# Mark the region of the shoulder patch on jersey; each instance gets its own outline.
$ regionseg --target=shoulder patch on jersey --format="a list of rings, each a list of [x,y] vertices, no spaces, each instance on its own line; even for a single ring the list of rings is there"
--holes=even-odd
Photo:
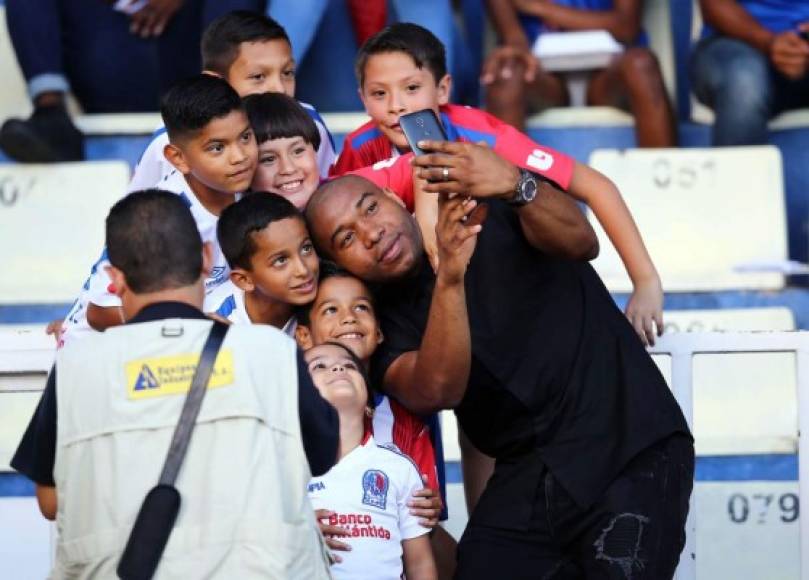
[[[129,399],[134,400],[187,393],[199,360],[199,352],[177,355],[138,359],[125,363],[126,384]],[[226,349],[219,351],[207,388],[216,388],[232,384],[234,380],[233,350]]]
[[[372,140],[383,136],[382,132],[377,127],[369,127],[365,130],[360,129],[361,132],[351,137],[351,144],[354,148],[358,148]]]
[[[389,486],[389,478],[382,470],[370,469],[363,474],[362,481],[363,494],[362,503],[366,505],[384,510],[386,509],[386,503]]]

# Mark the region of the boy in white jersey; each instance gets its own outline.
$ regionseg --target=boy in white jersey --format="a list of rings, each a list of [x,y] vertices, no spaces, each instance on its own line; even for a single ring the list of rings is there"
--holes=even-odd
[[[295,336],[303,349],[329,342],[339,343],[350,349],[367,369],[371,358],[383,338],[375,312],[372,294],[365,282],[329,262],[324,260],[321,264],[320,281],[316,296],[311,305],[297,310],[298,326]],[[435,494],[443,489],[444,473],[443,453],[440,438],[440,428],[436,417],[429,418],[429,423],[409,411],[396,401],[377,392],[374,397],[375,410],[371,424],[371,430],[378,444],[391,445],[412,459],[425,479],[425,489],[418,493],[411,506],[416,514],[424,518],[424,524],[434,526],[439,518],[446,519],[446,511],[441,509],[441,502]],[[456,542],[443,528],[437,527],[431,537],[431,544],[438,563],[441,578],[453,577]],[[333,542],[329,543],[334,547],[339,547]]]
[[[426,528],[420,525],[418,518],[409,512],[409,499],[421,486],[420,476],[413,462],[393,448],[382,447],[376,444],[367,426],[371,399],[360,361],[349,348],[339,343],[325,343],[307,350],[304,356],[314,383],[324,398],[336,408],[340,419],[340,440],[337,464],[323,476],[313,478],[309,485],[309,497],[316,510],[326,508],[332,512],[328,522],[330,526],[344,530],[344,540],[350,547],[330,569],[335,580],[399,580],[403,572],[408,580],[437,580],[438,576]]]
[[[229,268],[216,240],[216,223],[222,210],[235,201],[237,195],[247,189],[252,180],[257,160],[257,147],[239,96],[224,80],[208,75],[200,74],[178,83],[167,92],[161,105],[161,113],[168,130],[170,142],[165,148],[165,154],[175,168],[156,186],[179,194],[190,207],[204,242],[211,242],[215,250],[213,268],[205,282],[206,306],[211,310],[222,301],[216,297],[217,289],[228,279]],[[107,254],[103,252],[99,261],[94,267],[79,297],[64,322],[59,340],[60,344],[93,330],[101,330],[121,323],[120,302],[103,267]]]
[[[228,287],[231,291],[216,308],[216,314],[234,323],[260,323],[272,325],[294,336],[295,328],[293,308],[313,301],[317,291],[319,262],[302,216],[292,203],[280,195],[266,192],[255,192],[247,195],[224,210],[216,227],[219,243],[231,269]]]
[[[294,98],[295,86],[295,64],[289,39],[283,28],[275,21],[262,14],[248,11],[235,11],[224,15],[211,23],[203,34],[201,48],[204,71],[224,79],[242,96],[267,92],[282,93]],[[163,154],[167,139],[165,128],[156,131],[138,163],[129,187],[130,191],[156,186],[173,167]],[[320,175],[325,178],[336,157],[333,139],[321,117],[311,105],[300,103],[313,120],[319,133],[319,144],[317,148],[317,159]]]

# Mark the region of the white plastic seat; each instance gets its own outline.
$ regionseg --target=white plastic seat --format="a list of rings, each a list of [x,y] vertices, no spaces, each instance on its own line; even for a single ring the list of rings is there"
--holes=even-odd
[[[717,149],[597,150],[590,156],[590,165],[615,181],[635,219],[667,292],[715,291],[734,289],[781,289],[784,283],[784,275],[777,271],[751,271],[750,264],[777,269],[787,260],[787,237],[781,155],[777,148],[771,146]],[[610,291],[627,293],[633,287],[621,261],[594,216],[589,214],[601,242],[600,254],[594,265]]]
[[[104,246],[104,221],[111,206],[124,195],[129,178],[129,167],[122,160],[40,165],[0,164],[0,261],[3,265],[3,274],[0,278],[0,304],[68,303],[75,299],[92,265],[98,258]]]

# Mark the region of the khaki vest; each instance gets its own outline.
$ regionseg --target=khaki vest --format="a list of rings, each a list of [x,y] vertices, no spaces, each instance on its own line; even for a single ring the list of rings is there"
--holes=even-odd
[[[266,326],[231,326],[222,348],[176,485],[183,499],[179,514],[155,577],[165,579],[221,578],[226,579],[315,579],[330,578],[324,545],[305,491],[311,475],[302,445],[298,408],[297,368],[294,342],[277,330]],[[63,349],[57,356],[57,447],[54,473],[58,498],[56,563],[53,578],[112,578],[141,503],[149,489],[157,483],[188,387],[211,323],[205,320],[172,319],[115,327]]]

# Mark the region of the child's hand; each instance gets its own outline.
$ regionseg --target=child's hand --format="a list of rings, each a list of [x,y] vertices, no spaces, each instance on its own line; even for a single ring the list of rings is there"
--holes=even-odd
[[[47,335],[53,335],[58,345],[60,343],[64,319],[58,319],[50,322],[46,327],[45,331]]]
[[[424,250],[434,271],[437,271],[439,263],[436,228],[438,216],[438,204],[436,195],[424,191],[425,180],[421,179],[416,175],[417,171],[414,170],[413,178],[414,194],[414,215],[419,227],[423,241]]]
[[[653,279],[636,285],[627,305],[625,313],[644,345],[654,346],[655,342],[654,322],[657,329],[657,336],[661,336],[663,332],[663,319],[662,315],[663,305],[663,293],[659,277],[655,276]]]
[[[413,498],[407,503],[410,508],[410,513],[420,517],[419,523],[424,527],[429,528],[433,528],[437,526],[442,508],[442,501],[439,493],[426,485],[428,479],[426,475],[422,475],[422,479],[425,484],[425,487],[413,493]]]
[[[346,537],[350,534],[344,529],[337,525],[330,525],[326,523],[330,517],[334,516],[335,512],[324,509],[315,510],[315,513],[318,526],[325,540],[328,547],[333,550],[342,551],[349,551],[352,549],[350,545],[335,539],[337,537]],[[342,558],[336,554],[331,554],[336,563],[342,562]]]

